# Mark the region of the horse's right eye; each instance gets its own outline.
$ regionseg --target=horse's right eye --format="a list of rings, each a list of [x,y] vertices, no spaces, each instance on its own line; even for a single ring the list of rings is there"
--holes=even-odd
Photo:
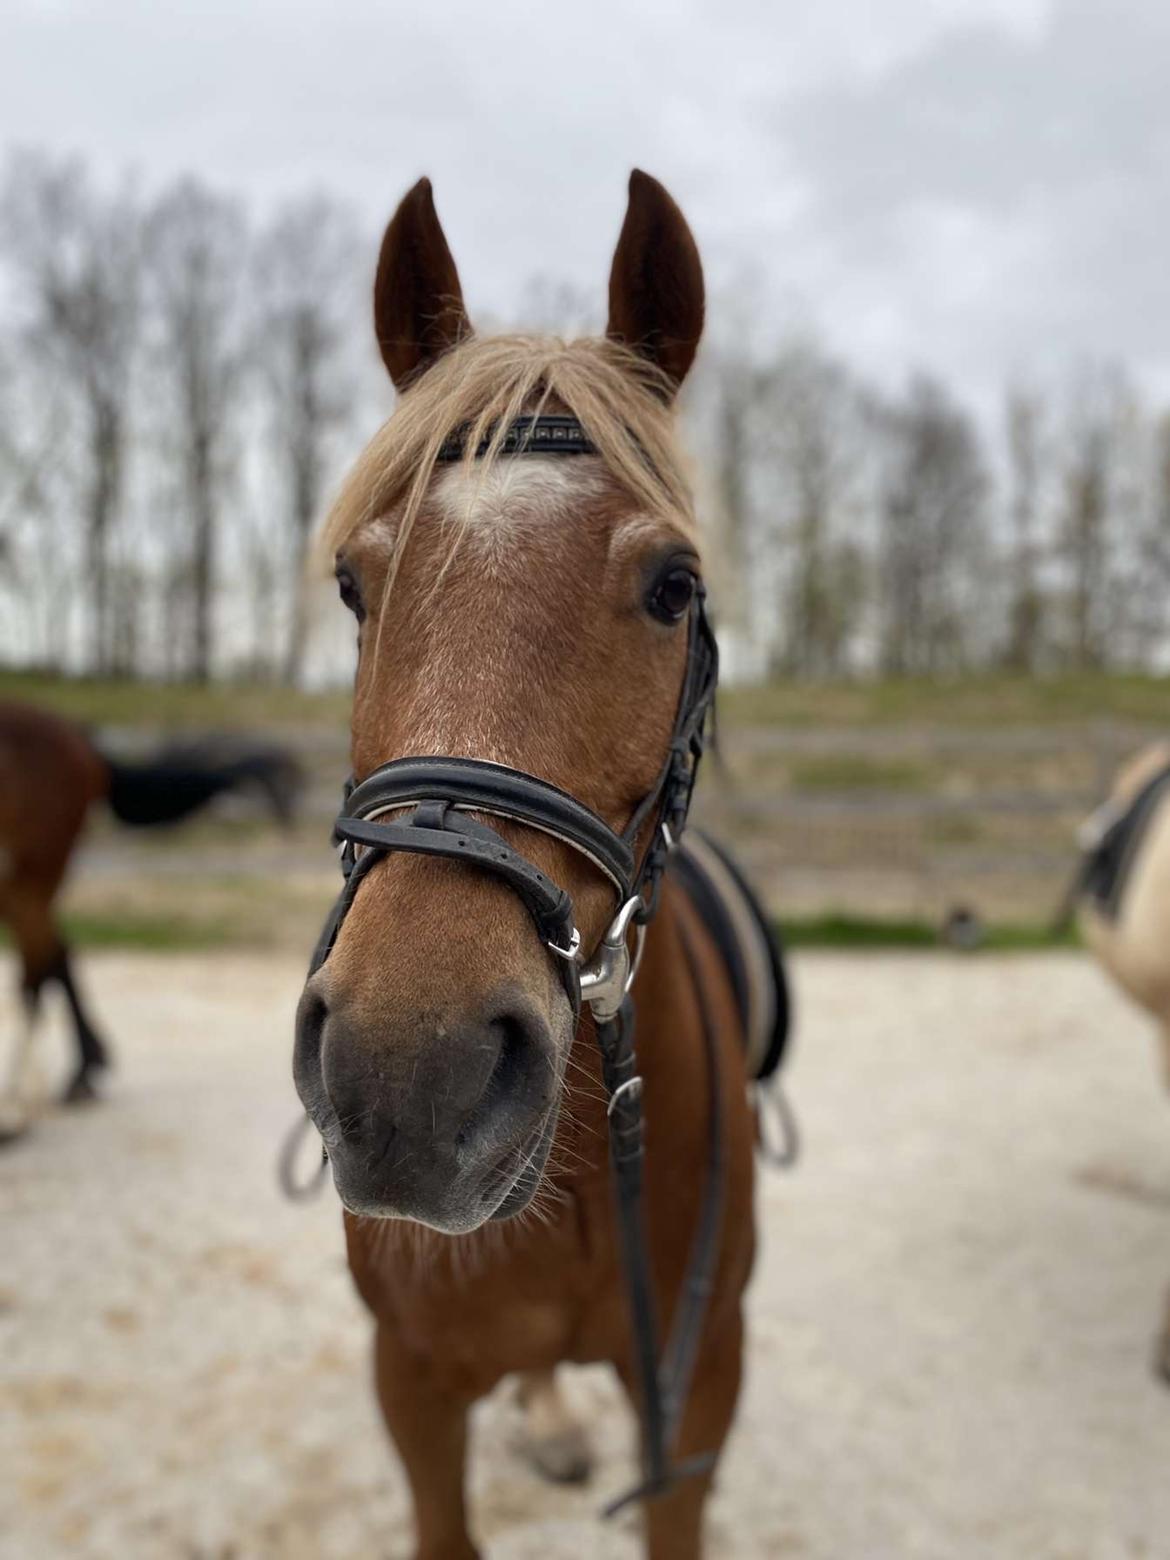
[[[351,571],[346,566],[339,566],[335,572],[341,601],[355,616],[360,623],[365,617],[365,610],[359,586]]]

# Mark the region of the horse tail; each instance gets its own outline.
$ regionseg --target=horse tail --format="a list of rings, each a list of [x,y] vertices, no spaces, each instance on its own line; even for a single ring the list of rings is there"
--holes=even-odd
[[[146,761],[126,762],[103,755],[109,774],[107,800],[114,815],[121,823],[134,827],[158,826],[186,818],[224,792],[251,791],[259,795],[280,823],[290,823],[301,783],[300,769],[290,755],[275,747],[233,750],[213,741],[169,748]]]

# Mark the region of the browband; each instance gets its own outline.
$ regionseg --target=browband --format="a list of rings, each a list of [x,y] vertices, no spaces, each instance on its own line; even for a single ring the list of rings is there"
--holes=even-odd
[[[590,455],[598,452],[587,436],[581,424],[575,417],[561,414],[523,414],[513,419],[497,445],[497,453],[504,455],[539,453]],[[464,458],[470,426],[465,424],[454,431],[441,446],[436,458],[438,463],[451,463]],[[475,450],[475,458],[481,458],[488,453],[497,434],[497,426],[493,425],[480,441]]]

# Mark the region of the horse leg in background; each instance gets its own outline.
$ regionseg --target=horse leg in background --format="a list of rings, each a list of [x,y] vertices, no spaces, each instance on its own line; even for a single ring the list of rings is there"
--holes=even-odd
[[[3,1091],[0,1095],[0,1141],[7,1141],[20,1135],[27,1127],[36,1108],[33,1061],[36,1024],[39,1013],[40,984],[34,977],[39,949],[35,933],[36,917],[29,912],[30,898],[17,877],[10,875],[0,880],[0,923],[7,924],[20,959],[20,996],[22,1008],[21,1028],[5,1070]]]
[[[74,978],[68,949],[62,940],[59,944],[58,956],[47,977],[57,981],[65,994],[74,1023],[75,1038],[78,1051],[78,1066],[63,1095],[64,1103],[79,1103],[97,1099],[97,1094],[93,1081],[93,1073],[109,1068],[110,1062],[107,1047],[93,1028],[78,992]]]
[[[518,1449],[541,1475],[554,1483],[579,1483],[588,1479],[592,1468],[592,1457],[585,1428],[572,1412],[554,1370],[521,1373],[516,1380],[515,1399],[525,1417]]]
[[[36,1111],[38,1099],[42,1092],[38,1087],[33,1059],[36,1023],[39,1012],[39,992],[21,985],[23,1020],[20,1033],[11,1056],[5,1086],[0,1095],[0,1144],[16,1137],[26,1129]]]
[[[401,1459],[410,1485],[416,1526],[416,1560],[479,1560],[479,1554],[468,1533],[465,1487],[468,1399],[454,1394],[437,1381],[425,1362],[409,1352],[390,1328],[379,1322],[375,1340],[375,1373],[377,1393],[384,1419]]]
[[[107,1050],[91,1024],[79,996],[71,969],[68,951],[52,915],[51,900],[42,893],[13,887],[6,904],[7,916],[22,962],[22,985],[26,1003],[35,1006],[43,987],[51,980],[56,980],[64,991],[73,1018],[78,1065],[64,1094],[65,1102],[83,1101],[96,1097],[91,1074],[110,1065]]]
[[[720,1453],[733,1419],[741,1382],[743,1326],[738,1304],[733,1313],[722,1318],[718,1327],[712,1318],[705,1332],[675,1446],[674,1459],[678,1464],[706,1452]],[[669,1494],[647,1502],[644,1513],[647,1560],[701,1560],[703,1553],[703,1511],[714,1477],[715,1469],[682,1482]],[[639,1398],[633,1378],[624,1367],[620,1373],[635,1409]]]

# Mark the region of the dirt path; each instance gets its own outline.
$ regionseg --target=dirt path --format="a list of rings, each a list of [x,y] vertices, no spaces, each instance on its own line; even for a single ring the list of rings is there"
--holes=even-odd
[[[803,956],[796,966],[801,1030],[791,1085],[805,1123],[809,1155],[796,1178],[766,1177],[761,1205],[765,1252],[752,1289],[749,1388],[712,1513],[712,1560],[799,1556],[827,1560],[1089,1560],[1170,1555],[1170,1393],[1150,1378],[1149,1346],[1170,1277],[1170,1104],[1159,1091],[1147,1029],[1080,957],[981,959]],[[366,1327],[347,1285],[335,1204],[289,1208],[272,1182],[273,1147],[294,1114],[287,1056],[299,961],[109,956],[87,960],[86,976],[122,1061],[110,1100],[99,1109],[47,1119],[0,1163],[0,1553],[15,1560],[65,1556],[203,1560],[360,1560],[408,1555],[402,1479],[386,1453],[365,1384]],[[599,1527],[593,1512],[628,1473],[629,1426],[604,1373],[582,1373],[569,1384],[594,1417],[603,1458],[591,1490],[568,1494],[539,1485],[508,1453],[508,1407],[493,1400],[479,1413],[473,1487],[480,1530],[492,1560],[636,1556],[633,1526]],[[0,1007],[0,1033],[10,1033],[16,1010]]]

